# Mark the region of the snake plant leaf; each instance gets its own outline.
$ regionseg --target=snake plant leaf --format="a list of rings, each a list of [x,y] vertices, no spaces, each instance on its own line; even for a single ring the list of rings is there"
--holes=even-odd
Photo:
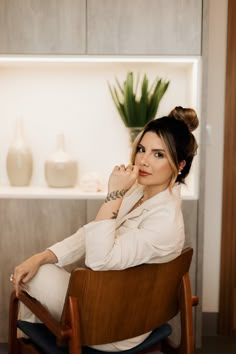
[[[131,126],[133,121],[135,120],[135,113],[134,109],[135,103],[135,97],[133,89],[133,73],[128,73],[126,81],[124,85],[124,107],[127,118],[127,122],[128,126]]]
[[[166,82],[161,79],[160,78],[157,82],[153,92],[151,96],[150,95],[150,100],[148,110],[148,114],[150,117],[150,119],[154,119],[157,111],[159,107],[159,104],[169,85],[169,81]]]
[[[136,81],[135,93],[135,97],[137,97],[139,85],[140,75],[140,73],[138,73]]]
[[[154,90],[154,89],[156,86],[158,82],[158,78],[155,78],[155,79],[152,83],[150,87],[148,93],[150,97],[151,95]]]
[[[123,89],[117,78],[115,78],[116,83],[118,87],[119,88],[122,95],[123,95]]]
[[[148,109],[148,114],[151,120],[152,119],[153,119],[158,109],[159,103],[159,101],[157,96],[159,89],[160,91],[161,82],[162,81],[158,80],[154,89],[153,94],[149,93],[149,97],[150,97]]]
[[[149,82],[146,75],[145,75],[143,79],[141,91],[141,95],[140,100],[138,105],[139,115],[139,119],[137,123],[138,126],[144,126],[146,122],[145,119],[145,118],[147,115],[148,103],[149,99],[148,92],[148,88]]]

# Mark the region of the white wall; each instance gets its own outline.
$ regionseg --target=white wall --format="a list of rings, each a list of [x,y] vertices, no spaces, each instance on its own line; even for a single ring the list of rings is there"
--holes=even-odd
[[[206,155],[205,218],[204,246],[203,263],[203,311],[208,312],[218,312],[219,308],[219,285],[220,263],[221,230],[222,194],[223,153],[224,123],[224,105],[225,83],[226,48],[227,26],[227,0],[209,0],[209,34],[208,63],[207,123],[210,130],[206,147],[207,150]]]
[[[25,128],[34,159],[34,171],[31,185],[38,186],[46,185],[44,177],[44,162],[51,153],[55,151],[55,142],[57,133],[63,131],[65,135],[66,147],[67,152],[79,161],[79,176],[95,171],[106,178],[115,164],[128,163],[130,152],[130,144],[128,132],[117,112],[108,89],[107,81],[114,83],[115,76],[123,81],[128,71],[139,72],[141,76],[146,73],[151,82],[157,76],[170,80],[170,85],[160,105],[158,113],[159,116],[167,114],[175,105],[190,106],[197,109],[196,84],[196,65],[191,62],[173,63],[125,63],[99,63],[66,63],[56,62],[52,63],[26,62],[0,62],[0,95],[1,99],[0,112],[0,121],[2,129],[0,129],[0,184],[7,185],[8,181],[5,165],[7,151],[12,140],[15,126],[15,121],[18,114],[23,116]],[[190,187],[190,193],[194,192]]]

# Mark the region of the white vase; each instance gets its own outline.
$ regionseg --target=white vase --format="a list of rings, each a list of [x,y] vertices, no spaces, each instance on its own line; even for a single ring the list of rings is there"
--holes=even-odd
[[[9,181],[12,186],[28,186],[32,177],[33,165],[32,153],[28,145],[24,134],[23,123],[22,119],[18,118],[16,122],[16,126],[14,139],[8,150],[6,162],[7,176],[8,174]]]
[[[63,188],[74,187],[77,182],[77,161],[71,158],[65,151],[64,135],[62,133],[57,135],[57,147],[56,152],[47,159],[45,163],[45,178],[49,187],[59,188]]]

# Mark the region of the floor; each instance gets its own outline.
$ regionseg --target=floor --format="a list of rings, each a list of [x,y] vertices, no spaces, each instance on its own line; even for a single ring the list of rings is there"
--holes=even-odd
[[[195,354],[236,354],[236,336],[232,337],[223,337],[216,336],[212,337],[204,337],[202,343],[202,348],[197,350]],[[7,344],[0,344],[0,354],[7,354]]]
[[[210,337],[203,337],[202,342],[202,347],[200,350],[196,350],[196,354],[236,354],[236,336],[229,337],[225,337],[217,336],[212,337],[208,336]]]
[[[5,344],[0,344],[0,354],[6,354],[7,352],[7,345]]]

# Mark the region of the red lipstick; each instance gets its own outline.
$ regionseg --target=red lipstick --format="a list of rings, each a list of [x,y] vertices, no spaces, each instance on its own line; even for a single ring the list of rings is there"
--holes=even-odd
[[[150,176],[151,174],[142,170],[139,170],[139,176]]]

